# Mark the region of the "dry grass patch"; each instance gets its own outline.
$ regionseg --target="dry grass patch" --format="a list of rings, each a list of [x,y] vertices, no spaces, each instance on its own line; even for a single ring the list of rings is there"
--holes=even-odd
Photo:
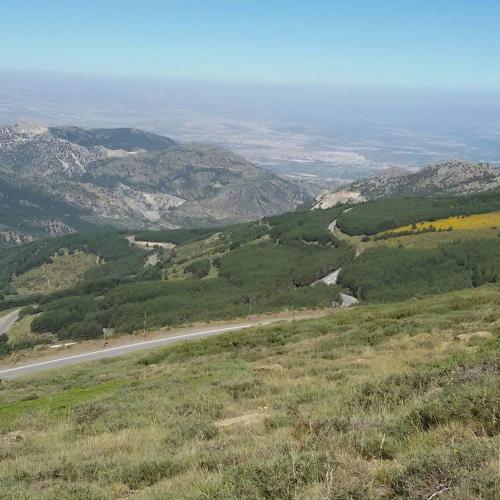
[[[264,420],[271,414],[267,411],[267,407],[263,407],[253,411],[249,410],[242,415],[237,416],[223,419],[219,420],[215,422],[215,426],[220,429],[236,426],[247,426],[264,422]]]
[[[97,256],[79,251],[70,254],[66,251],[61,255],[55,255],[51,262],[32,269],[14,279],[12,283],[18,294],[25,295],[39,293],[48,293],[69,288],[81,281],[86,271],[98,265]]]
[[[413,302],[364,307],[313,320],[245,331],[143,354],[65,370],[0,385],[0,406],[9,408],[10,423],[1,436],[0,498],[61,498],[228,499],[391,498],[426,499],[445,485],[448,498],[494,498],[498,437],[498,329],[492,328],[500,319],[500,287],[492,286]],[[491,331],[494,338],[479,340],[473,351],[466,343],[453,340],[457,334]]]
[[[56,339],[54,335],[47,333],[35,333],[31,331],[31,323],[38,315],[26,315],[17,321],[9,330],[8,334],[9,344],[16,350],[23,349],[45,344],[50,344]]]

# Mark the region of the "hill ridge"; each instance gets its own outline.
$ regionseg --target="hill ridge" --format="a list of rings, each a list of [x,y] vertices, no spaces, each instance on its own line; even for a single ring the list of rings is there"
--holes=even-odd
[[[400,171],[395,175],[385,175],[368,177],[354,182],[333,192],[322,194],[317,200],[316,206],[326,208],[340,202],[347,201],[355,202],[386,197],[419,196],[430,196],[450,194],[456,195],[486,191],[500,186],[500,169],[483,162],[476,163],[457,160],[451,160],[433,164],[415,172],[409,172],[402,175]]]
[[[166,137],[132,128],[104,129],[83,129],[76,127],[44,127],[33,123],[0,127],[0,181],[27,192],[26,206],[33,205],[31,213],[24,213],[22,227],[30,234],[28,228],[47,207],[33,201],[30,193],[34,191],[53,201],[63,205],[79,219],[98,225],[107,224],[118,227],[139,228],[167,228],[208,223],[239,222],[271,215],[291,210],[305,201],[306,195],[302,188],[251,163],[236,154],[215,145],[183,144]],[[17,208],[4,202],[8,197],[5,192],[0,192],[0,209],[3,215],[0,231],[23,231],[19,224],[13,226],[8,220],[18,218]],[[43,224],[50,220],[61,220],[61,213],[44,214]]]

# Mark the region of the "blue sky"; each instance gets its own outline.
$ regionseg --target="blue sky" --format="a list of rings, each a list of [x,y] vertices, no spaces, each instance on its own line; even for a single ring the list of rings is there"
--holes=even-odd
[[[343,1],[327,0],[141,0],[88,0],[81,2],[66,0],[2,0],[0,7],[0,70],[63,71],[104,75],[297,84],[433,87],[477,89],[500,89],[500,2],[488,0],[398,0]]]

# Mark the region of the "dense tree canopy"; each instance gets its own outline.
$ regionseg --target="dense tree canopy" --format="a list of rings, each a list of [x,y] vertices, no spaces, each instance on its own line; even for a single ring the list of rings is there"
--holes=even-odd
[[[372,235],[387,230],[423,221],[431,221],[441,218],[459,215],[469,215],[479,213],[483,213],[500,210],[500,188],[486,192],[463,196],[447,197],[437,197],[389,198],[370,201],[357,205],[347,212],[340,214],[338,221],[338,227],[344,232],[350,235]]]
[[[220,319],[285,308],[326,306],[338,297],[339,288],[322,284],[311,285],[322,277],[345,264],[353,257],[353,250],[346,244],[336,241],[328,229],[328,224],[341,213],[339,210],[297,212],[269,218],[262,221],[219,228],[217,233],[189,230],[178,232],[142,233],[153,241],[171,241],[172,233],[180,241],[194,243],[202,236],[217,236],[213,243],[218,254],[216,258],[196,258],[184,265],[187,280],[164,280],[162,270],[181,263],[182,259],[160,259],[155,266],[144,267],[146,252],[130,246],[122,235],[117,235],[119,242],[111,238],[110,248],[103,246],[98,237],[87,237],[84,248],[104,257],[104,263],[87,271],[84,281],[72,289],[46,295],[40,301],[39,314],[33,321],[32,330],[36,332],[54,332],[60,338],[87,338],[100,335],[103,327],[112,327],[119,331],[134,331],[143,327],[145,317],[148,328],[200,320]],[[218,269],[214,276],[207,276],[213,266]]]
[[[130,333],[146,326],[150,328],[202,320],[221,319],[286,308],[328,306],[343,288],[368,301],[387,301],[475,286],[500,280],[500,239],[458,242],[430,249],[409,249],[386,247],[368,249],[355,260],[353,247],[334,237],[327,227],[334,220],[343,221],[352,232],[373,232],[395,225],[461,212],[483,210],[498,203],[499,191],[458,198],[382,200],[358,206],[347,212],[345,206],[326,210],[298,211],[243,224],[214,229],[144,232],[143,236],[151,241],[176,241],[180,245],[173,250],[152,249],[144,250],[132,245],[119,233],[76,235],[42,241],[0,253],[0,282],[6,291],[13,276],[48,261],[62,248],[85,251],[96,256],[96,266],[86,272],[82,281],[71,288],[39,296],[24,297],[8,296],[0,304],[4,308],[37,303],[36,316],[32,323],[33,332],[52,332],[60,338],[89,338],[101,335],[103,326]],[[327,286],[317,280],[342,267],[338,286]],[[154,256],[153,263],[148,263],[149,256]]]
[[[481,241],[480,245],[475,241],[464,241],[429,249],[411,249],[388,247],[382,247],[369,249],[342,269],[338,279],[343,285],[352,289],[360,298],[373,301],[399,300],[421,294],[440,293],[500,281],[500,238]]]

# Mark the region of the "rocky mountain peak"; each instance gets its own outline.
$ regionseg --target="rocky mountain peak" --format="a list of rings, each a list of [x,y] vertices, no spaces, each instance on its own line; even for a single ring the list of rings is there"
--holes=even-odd
[[[76,127],[52,127],[48,129],[37,125],[20,125],[0,128],[0,199],[2,187],[14,192],[13,185],[22,192],[44,194],[43,206],[52,206],[48,200],[53,200],[67,208],[68,213],[76,214],[93,223],[108,223],[122,227],[174,227],[179,225],[214,224],[222,222],[238,222],[291,210],[306,200],[306,193],[297,185],[258,167],[238,155],[217,146],[202,144],[181,144],[169,138],[132,128],[86,130]]]
[[[400,177],[411,174],[412,172],[413,171],[406,169],[408,168],[394,166],[396,167],[389,167],[385,169],[381,172],[379,176],[382,177],[387,178]]]
[[[447,194],[462,194],[485,191],[500,186],[500,169],[486,163],[477,163],[451,160],[427,166],[416,172],[400,172],[396,175],[382,175],[362,179],[332,193],[323,194],[317,201],[317,206],[332,206],[347,199],[352,202],[384,197],[405,196],[425,196]]]
[[[43,125],[33,122],[25,121],[27,122],[21,122],[12,126],[13,129],[18,133],[27,136],[31,136],[31,137],[42,134],[47,133],[49,129]]]

